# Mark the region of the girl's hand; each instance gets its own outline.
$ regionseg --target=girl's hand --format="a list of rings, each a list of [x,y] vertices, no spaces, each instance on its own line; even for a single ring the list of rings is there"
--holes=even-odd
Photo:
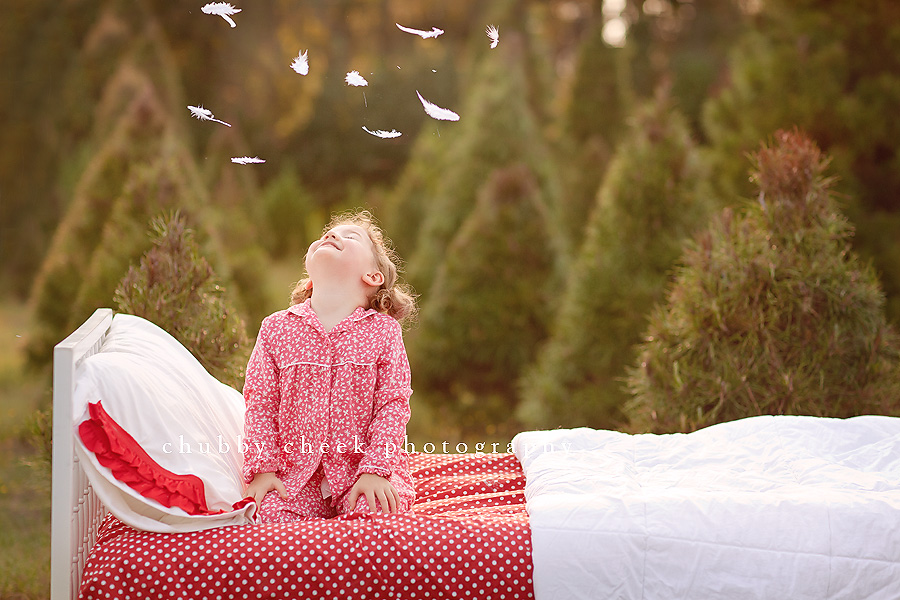
[[[355,510],[360,496],[364,495],[372,513],[376,513],[376,498],[385,513],[397,513],[400,499],[399,494],[389,480],[378,475],[365,473],[361,475],[349,492],[349,505]]]
[[[282,499],[287,499],[288,495],[285,487],[282,481],[278,478],[274,472],[268,472],[266,473],[257,473],[246,489],[245,497],[252,497],[258,505],[262,502],[263,497],[271,490],[277,490]]]

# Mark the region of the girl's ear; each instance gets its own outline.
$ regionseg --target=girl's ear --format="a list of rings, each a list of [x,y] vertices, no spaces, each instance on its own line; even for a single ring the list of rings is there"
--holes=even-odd
[[[363,280],[369,285],[373,287],[378,287],[384,284],[385,280],[383,273],[379,271],[375,271],[364,275]]]

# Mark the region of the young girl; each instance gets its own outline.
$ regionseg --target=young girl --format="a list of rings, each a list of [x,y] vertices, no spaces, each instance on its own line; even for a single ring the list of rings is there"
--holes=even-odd
[[[264,318],[247,370],[243,393],[246,402],[243,476],[248,484],[246,495],[257,500],[260,523],[326,518],[355,511],[395,513],[409,510],[415,494],[403,446],[410,413],[410,373],[399,322],[415,313],[414,297],[398,284],[394,257],[368,211],[334,218],[321,238],[310,244],[305,261],[307,275],[292,292],[292,307]]]

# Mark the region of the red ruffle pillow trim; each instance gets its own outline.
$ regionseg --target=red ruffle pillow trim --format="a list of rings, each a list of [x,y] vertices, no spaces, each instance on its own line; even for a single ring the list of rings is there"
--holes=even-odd
[[[206,515],[223,514],[222,510],[211,511],[206,503],[204,485],[201,479],[194,475],[180,475],[167,470],[152,459],[134,438],[109,415],[99,402],[88,404],[90,417],[79,425],[78,432],[86,448],[95,454],[100,464],[110,469],[114,477],[146,498],[154,500],[167,507],[177,507],[192,515]],[[241,508],[253,499],[244,499],[232,506],[236,510]]]

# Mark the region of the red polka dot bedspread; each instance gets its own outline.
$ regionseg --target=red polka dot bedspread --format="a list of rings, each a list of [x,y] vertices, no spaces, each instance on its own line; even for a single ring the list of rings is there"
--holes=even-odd
[[[524,501],[525,476],[514,454],[456,455],[419,454],[409,455],[417,496],[411,512],[399,515],[345,515],[331,519],[292,523],[225,527],[172,535],[134,530],[108,514],[83,574],[80,599],[194,598],[272,599],[338,598],[349,599],[533,599],[530,527]]]

